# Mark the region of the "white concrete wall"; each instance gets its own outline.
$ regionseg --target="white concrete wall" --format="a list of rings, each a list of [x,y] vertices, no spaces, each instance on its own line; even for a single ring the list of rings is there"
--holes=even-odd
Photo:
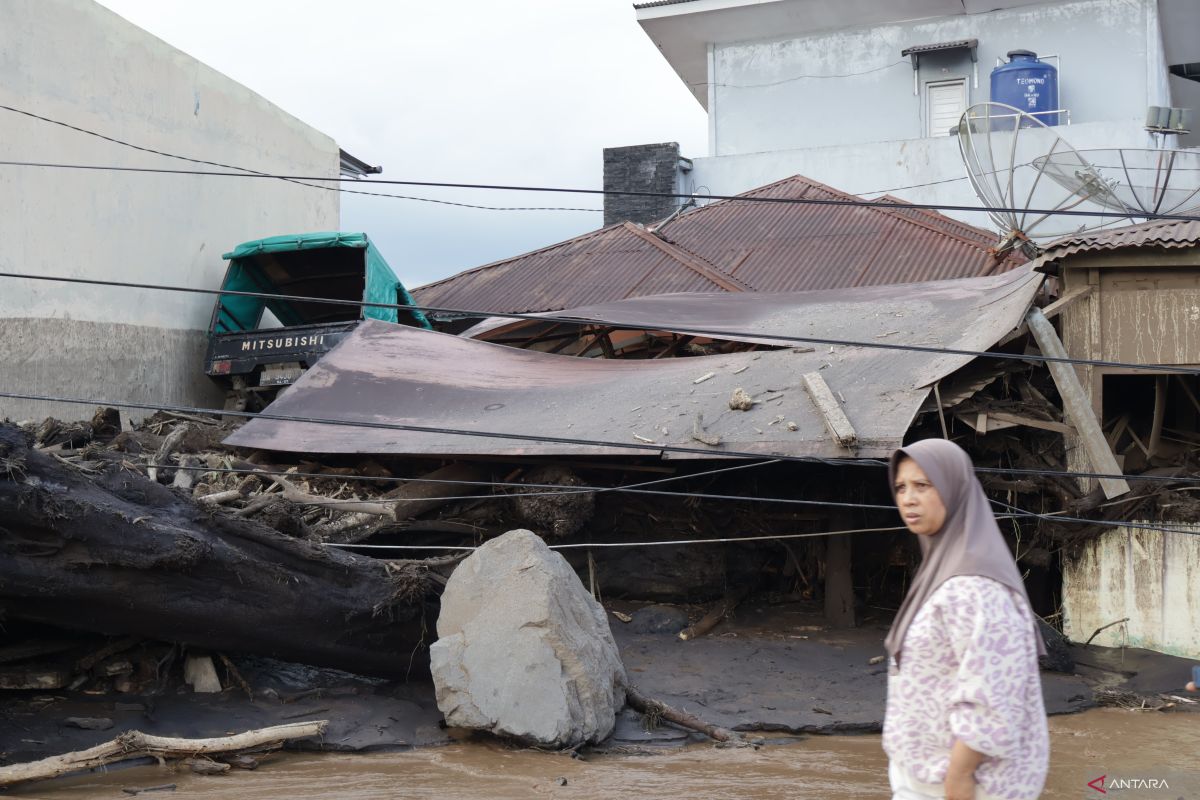
[[[6,0],[0,29],[0,102],[150,148],[266,172],[337,176],[338,148],[334,140],[294,118],[251,91],[89,0]],[[268,235],[339,228],[339,194],[272,180],[141,174],[0,166],[0,270],[216,288],[224,272],[221,254],[241,241]],[[213,297],[0,279],[0,390],[195,404],[216,399],[200,361]],[[211,169],[141,152],[0,109],[0,160]],[[0,417],[29,418],[51,413],[72,418],[91,416],[88,408],[0,400]],[[172,370],[145,370],[145,364],[173,364]]]
[[[911,202],[977,206],[981,203],[967,179],[956,137],[928,137],[911,140],[839,145],[695,159],[688,179],[693,190],[722,195],[735,194],[793,175],[800,174],[850,193],[874,196],[884,190]],[[1096,122],[1059,127],[1056,131],[1078,149],[1106,147],[1146,147],[1148,138],[1139,122],[1112,123]],[[987,215],[979,212],[944,211],[948,215],[983,228],[994,229]],[[1068,230],[1079,225],[1075,218],[1061,217],[1061,226]]]
[[[973,38],[978,39],[978,88],[969,81],[971,103],[989,100],[989,75],[997,59],[1013,49],[1030,49],[1042,55],[1060,55],[1060,106],[1070,109],[1072,122],[1142,122],[1147,104],[1163,104],[1166,99],[1165,68],[1155,0],[1081,0],[1071,3],[1029,7],[821,33],[802,38],[714,46],[710,58],[710,155],[732,155],[924,137],[924,82],[972,75],[966,51],[924,55],[920,72],[921,93],[914,97],[912,64],[899,53],[908,46]]]
[[[1193,530],[1194,534],[1158,532],[1140,529],[1116,528],[1083,547],[1080,556],[1064,565],[1063,605],[1064,631],[1072,641],[1084,642],[1096,629],[1127,617],[1129,622],[1103,630],[1093,642],[1101,645],[1139,647],[1200,660],[1200,595],[1194,588],[1200,585],[1200,525],[1164,523],[1170,527]]]

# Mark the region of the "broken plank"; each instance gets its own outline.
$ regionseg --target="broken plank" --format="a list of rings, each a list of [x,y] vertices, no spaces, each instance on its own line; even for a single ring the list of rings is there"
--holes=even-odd
[[[1002,411],[993,411],[988,414],[993,419],[1018,425],[1056,432],[1064,434],[1074,434],[1075,430],[1071,425],[1054,421],[1033,418]]]
[[[818,372],[811,372],[803,375],[803,381],[810,396],[824,420],[826,425],[839,444],[844,447],[851,447],[857,443],[857,434],[826,382]]]
[[[1062,361],[1048,361],[1047,366],[1062,398],[1066,416],[1074,425],[1094,471],[1111,474],[1120,474],[1121,470],[1094,414],[1089,400],[1072,365]],[[1043,354],[1056,359],[1067,359],[1065,348],[1051,324],[1040,309],[1034,308],[1029,311],[1026,319],[1030,330]],[[1109,500],[1129,492],[1129,484],[1122,478],[1100,478],[1098,482]]]
[[[1041,309],[1044,316],[1048,319],[1053,318],[1078,301],[1087,297],[1094,288],[1090,285],[1085,285],[1076,288]],[[1000,340],[996,346],[1002,346],[1030,333],[1027,321],[1023,323]]]

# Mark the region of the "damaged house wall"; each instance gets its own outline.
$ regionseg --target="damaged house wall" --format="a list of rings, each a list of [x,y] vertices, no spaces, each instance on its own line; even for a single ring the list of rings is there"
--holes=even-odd
[[[1052,249],[1042,261],[1061,274],[1064,298],[1074,293],[1079,299],[1063,310],[1063,343],[1072,358],[1200,367],[1200,256],[1195,247],[1200,228],[1196,223],[1158,222],[1078,239]],[[1119,527],[1080,545],[1063,560],[1064,631],[1072,640],[1085,641],[1097,628],[1127,617],[1129,622],[1103,630],[1094,641],[1109,646],[1127,644],[1189,657],[1200,656],[1200,535]],[[1124,368],[1075,367],[1125,474],[1186,464],[1200,445],[1199,383],[1195,376],[1134,373]],[[1147,523],[1200,531],[1183,512],[1163,503]],[[1076,439],[1067,436],[1067,456],[1070,470],[1087,471],[1092,468]],[[1147,491],[1143,485],[1133,484],[1135,493]]]
[[[4,24],[0,28],[0,103],[149,148],[260,171],[288,174],[338,174],[339,150],[335,142],[244,87],[89,0],[20,0],[5,4]],[[217,288],[224,270],[221,252],[238,242],[283,232],[338,229],[339,194],[280,182],[8,166],[0,174],[0,268],[6,271]],[[212,297],[38,282],[9,278],[0,292],[0,335],[5,354],[0,390],[179,404],[210,404],[221,399],[201,370]],[[0,159],[132,167],[214,169],[140,151],[1,108]],[[0,418],[76,417],[76,406],[0,400]]]

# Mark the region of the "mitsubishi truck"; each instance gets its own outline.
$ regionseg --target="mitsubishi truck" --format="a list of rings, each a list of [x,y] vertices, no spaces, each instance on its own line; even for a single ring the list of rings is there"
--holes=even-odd
[[[226,390],[225,410],[262,410],[276,394],[292,383],[366,318],[427,328],[432,326],[420,311],[362,305],[345,305],[299,300],[220,294],[212,315],[205,364],[207,374]],[[322,232],[272,237],[243,243],[222,257],[229,262],[220,290],[385,304],[414,305],[414,300],[365,233]]]

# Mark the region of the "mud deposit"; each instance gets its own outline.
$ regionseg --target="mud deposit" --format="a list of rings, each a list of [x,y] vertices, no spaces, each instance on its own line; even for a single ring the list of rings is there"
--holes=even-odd
[[[757,749],[718,749],[702,744],[655,754],[594,754],[585,760],[479,742],[461,742],[445,747],[390,754],[277,754],[255,771],[216,776],[199,776],[152,765],[72,778],[13,792],[12,797],[58,800],[129,797],[122,789],[176,783],[176,790],[138,795],[153,800],[266,800],[270,798],[342,798],[368,800],[400,797],[413,798],[612,798],[809,798],[832,800],[887,797],[886,763],[877,735],[813,737],[790,743],[774,742]],[[1101,777],[1166,781],[1169,789],[1111,789],[1107,796],[1131,798],[1200,798],[1200,766],[1194,745],[1200,735],[1200,715],[1097,708],[1082,714],[1051,718],[1052,768],[1045,798],[1080,798],[1088,796],[1087,782]]]

